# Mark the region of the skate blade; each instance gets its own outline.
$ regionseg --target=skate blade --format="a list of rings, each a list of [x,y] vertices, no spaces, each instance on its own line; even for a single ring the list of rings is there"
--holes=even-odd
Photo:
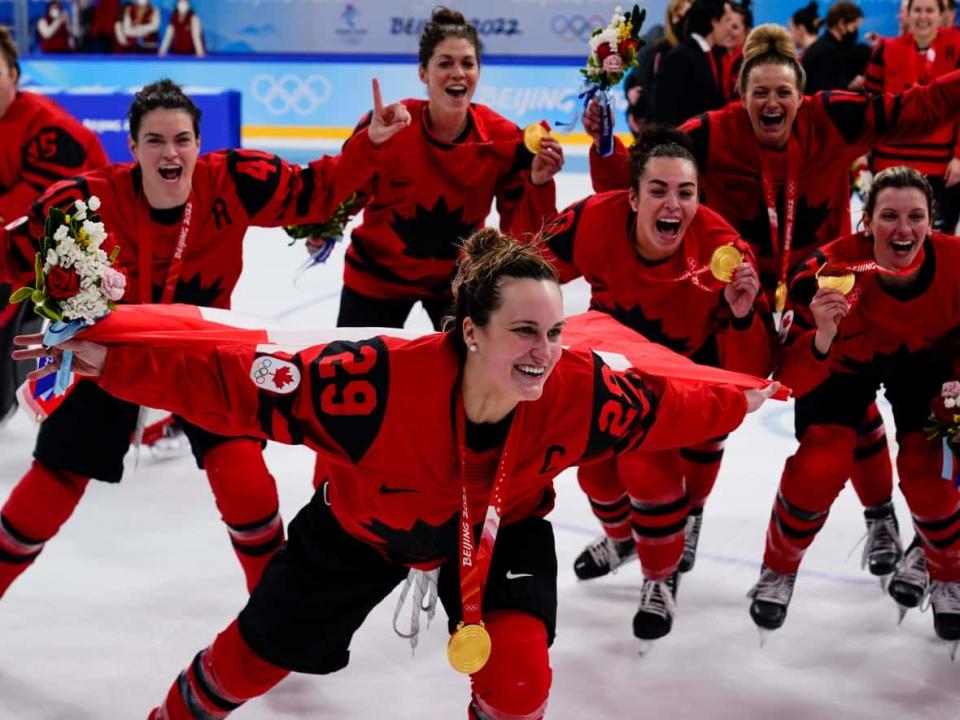
[[[763,649],[769,638],[771,631],[765,628],[757,627],[759,645],[760,649]]]
[[[654,647],[654,641],[638,639],[637,641],[638,643],[637,647],[638,653],[641,657],[645,657]]]
[[[956,658],[958,650],[958,647],[960,647],[960,641],[953,641],[950,645],[948,651],[950,658],[952,662],[956,662]]]
[[[879,582],[882,593],[886,594],[888,587],[893,575],[892,574],[884,575],[879,577]]]
[[[898,618],[898,626],[901,625],[909,609],[909,608],[899,604],[897,604]]]

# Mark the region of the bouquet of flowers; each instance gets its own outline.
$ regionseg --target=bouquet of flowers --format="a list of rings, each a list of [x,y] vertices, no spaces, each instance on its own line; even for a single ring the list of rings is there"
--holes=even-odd
[[[925,430],[928,439],[933,440],[940,439],[943,446],[943,460],[942,477],[960,487],[960,381],[951,381],[943,384],[940,396],[934,398],[931,404],[931,412]]]
[[[74,321],[89,325],[108,314],[125,293],[126,276],[113,267],[120,249],[113,244],[97,213],[101,203],[95,195],[87,201],[77,200],[73,207],[73,213],[69,214],[58,208],[52,208],[46,220],[44,234],[40,241],[35,263],[35,284],[16,290],[9,299],[12,304],[29,299],[33,302],[35,312],[45,318],[58,322]]]
[[[343,237],[345,228],[350,219],[359,209],[360,204],[359,193],[355,192],[338,206],[329,220],[323,223],[284,226],[284,230],[291,239],[290,246],[298,240],[309,238],[321,238],[324,242],[298,270],[295,277],[299,277],[304,271],[315,265],[325,262],[332,252],[333,248]]]
[[[618,5],[607,28],[598,28],[593,31],[589,43],[590,51],[586,67],[580,70],[586,81],[586,85],[580,97],[584,98],[584,109],[595,96],[600,101],[601,119],[601,137],[599,151],[602,157],[613,153],[613,121],[612,98],[608,90],[619,83],[628,70],[637,66],[637,53],[644,43],[639,34],[647,12],[635,5],[630,13],[623,13]]]
[[[35,281],[33,285],[20,288],[11,295],[10,302],[17,303],[30,299],[37,314],[52,321],[44,336],[44,345],[49,347],[66,340],[116,309],[115,303],[123,297],[127,277],[113,266],[121,248],[115,245],[96,212],[100,207],[100,199],[93,195],[87,201],[79,200],[67,211],[55,207],[50,209],[35,260]],[[65,394],[72,381],[71,366],[73,354],[68,351],[63,354],[56,377],[41,379],[33,389],[34,397],[44,399]]]

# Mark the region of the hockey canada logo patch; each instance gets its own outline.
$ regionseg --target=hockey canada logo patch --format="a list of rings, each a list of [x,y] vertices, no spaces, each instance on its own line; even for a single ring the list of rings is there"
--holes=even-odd
[[[299,387],[301,380],[300,370],[293,363],[273,357],[265,356],[255,360],[250,372],[250,377],[259,388],[278,394],[290,394]]]

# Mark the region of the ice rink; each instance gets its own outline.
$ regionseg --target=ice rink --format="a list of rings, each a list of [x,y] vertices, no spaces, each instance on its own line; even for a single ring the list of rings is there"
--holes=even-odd
[[[758,576],[765,530],[783,461],[793,450],[791,405],[770,402],[730,438],[720,478],[706,510],[697,565],[681,582],[674,631],[641,657],[630,629],[642,579],[636,562],[606,578],[578,584],[571,569],[574,558],[599,531],[571,470],[558,478],[555,523],[560,563],[558,635],[551,654],[554,675],[548,717],[556,720],[651,718],[733,719],[956,720],[960,715],[960,662],[950,662],[946,644],[934,638],[931,612],[911,611],[898,627],[896,606],[859,564],[864,525],[860,505],[849,486],[840,496],[825,527],[807,555],[785,626],[760,647],[745,595]],[[135,469],[131,451],[122,485],[91,484],[75,515],[0,602],[0,720],[124,720],[143,717],[162,699],[174,677],[238,612],[245,598],[243,579],[204,477],[187,456],[159,463],[143,456]],[[470,682],[447,665],[445,621],[441,610],[412,658],[409,644],[390,629],[397,593],[377,608],[354,639],[349,668],[331,677],[291,676],[267,696],[251,701],[231,717],[264,720],[295,718],[429,720],[465,717]],[[329,262],[291,283],[304,254],[278,230],[253,230],[246,239],[245,270],[234,297],[234,309],[298,327],[335,324],[344,249],[339,246]],[[270,444],[266,459],[278,482],[284,519],[290,520],[310,496],[313,459],[309,450]],[[0,496],[4,499],[29,464],[35,427],[22,413],[0,430]],[[587,177],[567,172],[559,179],[560,206],[589,193]],[[586,307],[585,286],[575,283],[565,290],[568,313]],[[909,516],[900,494],[894,496],[907,543]],[[427,330],[427,316],[417,307],[407,327]]]

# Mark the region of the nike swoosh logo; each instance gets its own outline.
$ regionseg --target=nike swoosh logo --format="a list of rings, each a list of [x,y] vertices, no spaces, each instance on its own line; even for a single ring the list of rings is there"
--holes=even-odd
[[[417,492],[415,489],[410,488],[394,487],[390,487],[385,483],[380,486],[379,491],[382,494],[412,493]]]
[[[507,571],[506,576],[508,580],[516,579],[526,577],[533,577],[533,573],[516,573],[512,571]]]

